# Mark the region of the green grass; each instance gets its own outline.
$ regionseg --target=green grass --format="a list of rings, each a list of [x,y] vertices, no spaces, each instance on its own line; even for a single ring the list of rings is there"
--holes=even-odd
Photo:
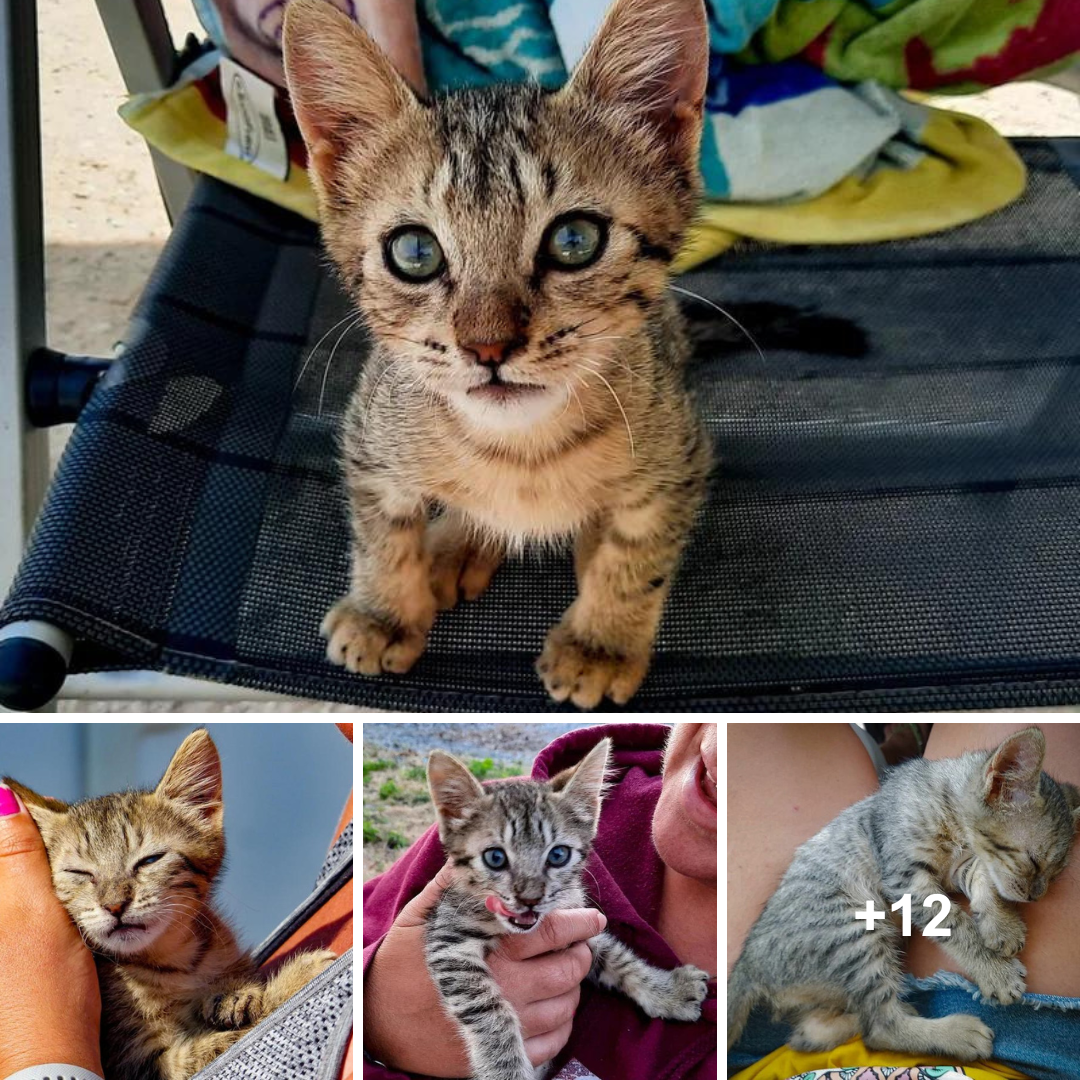
[[[365,819],[363,823],[363,837],[364,843],[379,843],[382,839],[381,835],[376,827],[372,823]]]
[[[396,831],[392,831],[387,834],[386,840],[387,846],[391,848],[403,848],[408,847],[409,843],[408,839],[400,833]]]
[[[391,762],[383,760],[376,760],[372,761],[363,761],[363,774],[365,781],[370,773],[385,770],[391,767]]]
[[[411,766],[405,770],[405,779],[412,781],[422,781],[426,780],[427,774],[427,770],[422,766]]]
[[[525,771],[521,763],[515,763],[510,766],[496,766],[491,758],[486,758],[482,760],[473,759],[469,764],[469,769],[478,780],[506,778],[523,775]]]
[[[380,799],[391,799],[400,795],[400,789],[393,779],[389,779],[380,786],[378,794]]]

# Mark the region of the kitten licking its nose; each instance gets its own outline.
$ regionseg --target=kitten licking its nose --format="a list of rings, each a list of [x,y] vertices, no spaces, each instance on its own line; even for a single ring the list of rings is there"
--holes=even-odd
[[[597,827],[611,740],[604,739],[577,765],[544,782],[512,780],[483,787],[459,760],[441,751],[432,751],[427,771],[442,844],[455,869],[455,880],[428,915],[424,954],[433,983],[439,988],[445,1010],[459,1025],[470,1056],[473,1080],[534,1080],[534,1070],[527,1057],[517,1018],[486,966],[485,959],[506,933],[531,933],[552,910],[588,906],[581,880]],[[588,978],[598,985],[627,995],[650,1017],[684,1021],[697,1020],[707,991],[708,973],[689,964],[669,971],[652,967],[606,930],[587,941],[594,958]]]
[[[533,82],[463,89],[428,100],[418,98],[364,31],[324,0],[290,0],[285,16],[283,54],[293,107],[307,147],[325,246],[374,339],[345,416],[341,449],[354,529],[350,591],[328,612],[322,626],[330,660],[364,676],[407,672],[423,653],[437,612],[481,595],[504,558],[529,546],[574,545],[578,595],[548,635],[535,668],[552,698],[592,709],[605,697],[622,705],[636,693],[647,672],[661,613],[706,487],[712,451],[685,381],[687,341],[680,312],[668,290],[671,265],[697,206],[700,184],[698,158],[708,67],[708,37],[703,0],[616,0],[568,84],[551,94]]]

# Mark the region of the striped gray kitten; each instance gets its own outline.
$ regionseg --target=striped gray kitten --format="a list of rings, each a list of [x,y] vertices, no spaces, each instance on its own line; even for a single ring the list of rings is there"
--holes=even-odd
[[[970,901],[971,915],[953,901],[948,916],[935,925],[951,930],[951,936],[936,939],[991,1003],[1010,1004],[1024,993],[1026,968],[1014,957],[1023,947],[1027,929],[1012,903],[1037,900],[1066,865],[1080,815],[1080,790],[1041,771],[1046,745],[1040,729],[1032,727],[1008,737],[995,751],[975,751],[953,759],[912,761],[889,771],[879,791],[850,807],[799,848],[778,887],[750,931],[728,981],[728,1047],[736,1042],[754,1005],[765,1004],[795,1025],[790,1044],[800,1050],[826,1050],[860,1034],[868,1047],[912,1053],[931,1053],[966,1062],[990,1056],[994,1032],[967,1013],[927,1020],[899,998],[903,980],[903,941],[891,904],[910,893],[912,926],[922,931],[941,908],[922,904],[931,894],[963,893]],[[891,916],[871,931],[853,916],[869,902]]]
[[[461,1026],[475,1080],[533,1080],[545,1074],[545,1066],[534,1069],[527,1058],[516,1015],[487,969],[485,959],[505,933],[532,933],[550,910],[588,906],[581,878],[597,827],[611,740],[605,738],[576,766],[543,783],[527,780],[504,781],[485,789],[459,760],[441,751],[432,751],[427,769],[443,847],[456,869],[456,878],[429,915],[425,935],[426,963],[448,1014]],[[689,1021],[698,1020],[709,974],[689,964],[669,971],[652,967],[605,930],[588,941],[594,960],[588,978],[599,986],[623,992],[653,1018]]]
[[[40,795],[8,778],[3,781],[19,794],[43,836],[55,890],[95,957],[102,998],[101,1045],[103,1068],[108,1080],[189,1080],[326,968],[335,958],[328,949],[294,954],[269,977],[240,946],[212,900],[213,885],[225,856],[221,764],[211,736],[201,728],[184,739],[155,791],[125,791],[71,805]]]
[[[685,382],[687,343],[681,315],[668,289],[672,262],[696,208],[700,186],[698,156],[708,64],[708,41],[703,0],[617,0],[567,85],[552,94],[531,83],[465,89],[429,100],[418,98],[365,33],[323,0],[292,0],[287,7],[282,48],[292,100],[309,153],[325,246],[374,340],[344,420],[342,449],[354,531],[350,592],[329,610],[322,626],[330,661],[367,676],[407,672],[423,653],[437,613],[483,593],[504,557],[527,547],[574,543],[578,596],[548,633],[536,669],[551,697],[586,708],[630,700],[646,675],[661,613],[704,491],[711,462],[709,441]]]

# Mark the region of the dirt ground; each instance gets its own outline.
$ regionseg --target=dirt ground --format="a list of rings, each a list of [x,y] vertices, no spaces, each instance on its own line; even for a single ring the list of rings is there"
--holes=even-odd
[[[122,336],[128,317],[170,230],[145,145],[115,113],[125,96],[123,83],[93,0],[38,0],[43,144],[48,325],[50,345],[72,353],[108,356]],[[973,97],[940,99],[943,106],[971,111],[991,121],[1005,134],[1080,135],[1080,68],[1075,67],[1055,79],[1060,84],[1021,83]],[[189,0],[163,0],[175,42],[181,42],[189,31],[201,33]],[[103,702],[95,708],[144,711],[146,703],[130,702],[115,706]],[[54,460],[67,436],[66,428],[53,431]],[[155,712],[180,707],[155,704]],[[87,711],[87,702],[67,706]],[[188,703],[186,709],[207,707]]]

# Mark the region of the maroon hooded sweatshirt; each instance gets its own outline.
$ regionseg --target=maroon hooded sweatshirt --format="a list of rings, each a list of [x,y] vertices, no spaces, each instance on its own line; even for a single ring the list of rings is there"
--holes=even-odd
[[[663,865],[651,840],[651,821],[661,788],[661,753],[669,728],[660,725],[620,724],[573,731],[557,739],[536,757],[532,779],[545,780],[580,761],[602,737],[611,737],[615,746],[609,773],[612,785],[603,803],[598,832],[584,880],[590,901],[607,914],[607,929],[652,965],[671,970],[681,962],[654,927],[659,911]],[[650,1019],[625,996],[584,983],[569,1042],[556,1058],[553,1080],[592,1075],[602,1080],[717,1080],[718,1071],[716,983],[713,979],[698,1022],[688,1023]],[[364,884],[363,936],[365,976],[374,955],[395,917],[431,880],[446,860],[434,825],[384,874]],[[364,1080],[411,1080],[412,1075],[365,1061]]]

